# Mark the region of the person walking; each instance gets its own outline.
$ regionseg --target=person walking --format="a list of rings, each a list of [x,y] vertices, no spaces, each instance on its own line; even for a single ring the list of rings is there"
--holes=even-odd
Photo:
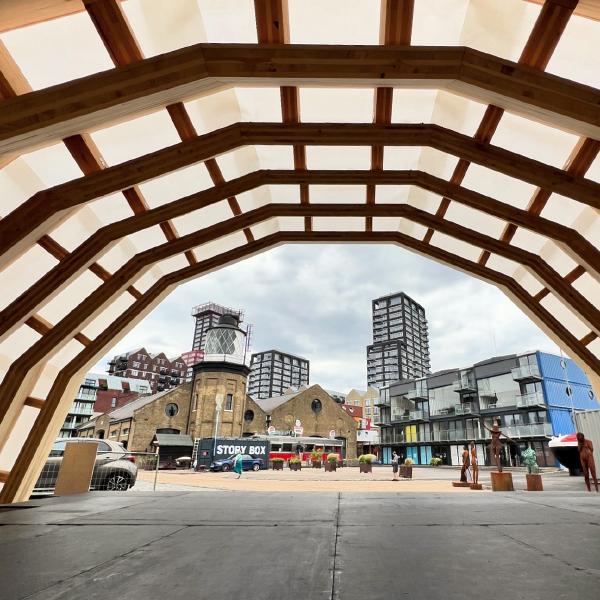
[[[393,476],[393,480],[399,480],[399,458],[398,454],[394,451],[393,453],[392,460]]]
[[[236,474],[237,472],[237,479],[241,478],[241,476],[243,469],[243,461],[242,454],[238,453],[235,457],[233,461],[233,469]]]

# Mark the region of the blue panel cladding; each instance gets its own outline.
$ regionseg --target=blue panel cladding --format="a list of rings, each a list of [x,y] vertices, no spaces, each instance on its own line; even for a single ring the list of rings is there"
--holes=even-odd
[[[582,410],[596,409],[600,408],[595,395],[590,395],[591,390],[591,386],[587,385],[576,384],[569,382],[568,386],[572,391],[571,397],[567,393],[567,383],[564,381],[560,381],[549,379],[545,379],[543,383],[545,393],[546,403],[550,406],[557,406]]]
[[[386,464],[391,464],[392,451],[390,447],[384,447],[383,450],[383,463]]]
[[[548,411],[548,416],[552,426],[554,435],[558,436],[576,432],[575,431],[575,427],[572,418],[570,410],[558,408],[550,408]]]
[[[542,352],[537,353],[540,372],[543,378],[547,378],[565,381],[565,370],[561,365],[561,358],[562,357]],[[566,376],[569,382],[575,384],[577,383],[590,386],[590,383],[582,369],[571,359],[564,358],[566,366]]]

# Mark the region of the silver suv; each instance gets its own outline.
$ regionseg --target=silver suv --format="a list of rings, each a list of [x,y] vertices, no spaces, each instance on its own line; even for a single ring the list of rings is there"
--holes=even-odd
[[[90,490],[109,490],[124,491],[133,486],[137,476],[137,466],[133,463],[134,459],[120,443],[112,441],[93,438],[58,438],[54,443],[51,451],[34,489],[33,494],[44,494],[51,493],[54,489],[65,448],[67,443],[97,443],[98,447],[96,460]]]

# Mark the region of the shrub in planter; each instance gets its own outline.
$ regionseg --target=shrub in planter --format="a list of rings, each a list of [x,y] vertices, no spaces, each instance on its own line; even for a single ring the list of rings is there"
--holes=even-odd
[[[311,460],[313,468],[321,468],[321,465],[323,453],[318,451],[312,451],[311,456]]]
[[[412,478],[412,470],[413,460],[409,458],[405,458],[404,465],[400,466],[399,473],[400,477],[407,478]]]
[[[272,461],[272,466],[273,470],[283,470],[283,467],[284,459],[280,458],[273,458]]]
[[[429,464],[434,467],[439,467],[442,463],[442,459],[438,457],[432,457]]]
[[[360,473],[372,473],[372,463],[376,460],[376,456],[372,454],[364,454],[359,457],[359,463]]]
[[[336,453],[331,453],[327,455],[327,460],[325,464],[325,467],[326,471],[336,471],[338,464],[340,460],[340,455]]]
[[[288,463],[289,465],[290,470],[292,470],[296,471],[301,470],[301,459],[299,458],[291,458]]]

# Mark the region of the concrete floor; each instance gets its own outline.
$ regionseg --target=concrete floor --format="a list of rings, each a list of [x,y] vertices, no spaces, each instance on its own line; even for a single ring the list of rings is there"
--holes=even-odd
[[[469,494],[284,493],[205,491],[94,493],[67,498],[51,498],[25,503],[22,508],[0,512],[0,599],[87,600],[114,598],[121,600],[186,599],[203,600],[318,599],[369,600],[406,598],[427,600],[501,596],[511,599],[598,599],[600,587],[600,495],[568,491]]]

